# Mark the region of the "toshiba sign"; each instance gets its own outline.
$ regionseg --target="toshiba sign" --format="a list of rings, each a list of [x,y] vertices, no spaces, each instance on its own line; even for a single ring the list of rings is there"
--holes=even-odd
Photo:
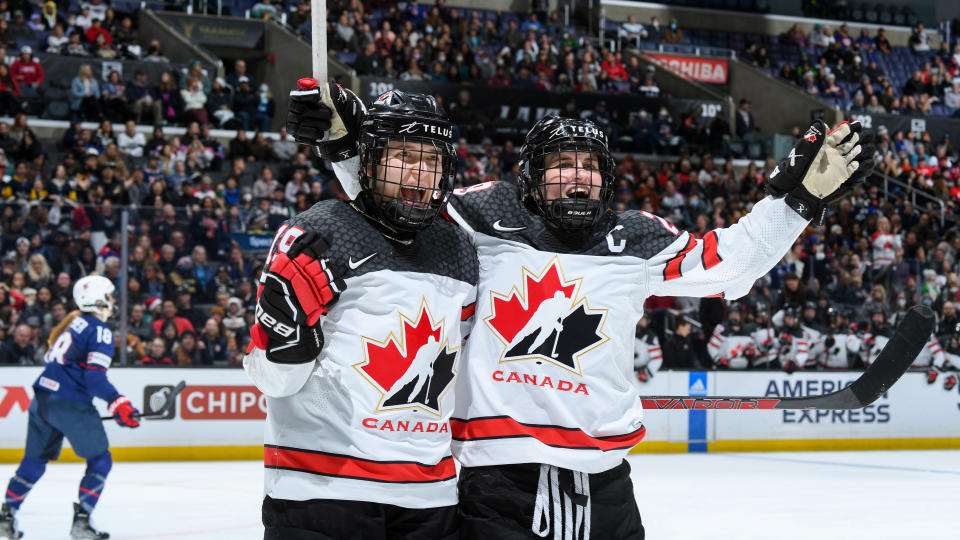
[[[260,420],[266,418],[266,397],[254,386],[223,386],[219,385],[201,386],[191,386],[187,385],[180,397],[180,411],[182,420]]]
[[[704,83],[725,84],[728,79],[728,65],[726,60],[697,57],[678,56],[655,54],[643,54],[644,58],[652,61],[665,68],[689,79]]]

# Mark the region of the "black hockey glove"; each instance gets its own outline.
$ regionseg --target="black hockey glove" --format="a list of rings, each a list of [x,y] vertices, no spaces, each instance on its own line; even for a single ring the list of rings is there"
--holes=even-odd
[[[313,78],[303,78],[298,81],[298,89],[290,91],[288,113],[286,122],[287,130],[297,142],[312,147],[321,158],[334,162],[342,161],[357,155],[357,139],[361,122],[365,111],[364,105],[354,93],[331,81],[325,86],[321,86]]]
[[[772,171],[766,190],[775,197],[784,197],[786,203],[803,218],[815,220],[815,225],[822,225],[828,205],[843,197],[864,181],[873,169],[873,155],[872,136],[864,138],[861,124],[857,122],[850,123],[844,122],[829,132],[825,123],[817,119],[809,127],[802,139],[798,141],[788,156]]]
[[[346,286],[342,279],[336,279],[329,267],[327,259],[321,257],[330,247],[329,239],[314,232],[307,232],[295,240],[286,253],[281,252],[276,255],[266,272],[257,303],[255,324],[251,331],[254,346],[265,350],[268,360],[278,363],[295,364],[310,362],[316,359],[323,347],[323,337],[319,320],[337,300]]]

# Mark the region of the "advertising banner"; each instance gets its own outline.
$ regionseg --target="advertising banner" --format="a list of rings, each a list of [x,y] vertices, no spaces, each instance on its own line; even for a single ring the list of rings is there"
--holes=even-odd
[[[263,21],[249,20],[231,17],[209,17],[189,16],[160,12],[156,12],[159,18],[183,35],[193,43],[199,45],[247,48],[258,48],[265,32]]]
[[[644,53],[643,57],[665,68],[691,80],[705,83],[720,84],[726,84],[728,80],[728,64],[726,60],[710,58],[687,56],[679,56],[649,53]]]
[[[956,388],[946,392],[940,383],[927,385],[924,373],[908,373],[875,403],[863,409],[844,411],[796,410],[756,411],[698,410],[650,410],[643,412],[647,435],[634,452],[670,452],[938,448],[960,448],[960,396]],[[159,410],[175,385],[182,380],[187,384],[172,408],[162,419],[145,419],[139,429],[120,428],[113,420],[103,421],[116,460],[262,459],[262,441],[268,399],[255,388],[241,369],[115,368],[108,373],[112,382],[145,415]],[[851,384],[860,372],[700,372],[668,371],[656,373],[648,382],[635,384],[639,395],[705,395],[791,397],[828,393]],[[0,367],[0,462],[14,462],[20,459],[26,435],[28,411],[34,392],[32,385],[43,369],[39,367]],[[106,415],[105,403],[94,399],[95,405]]]

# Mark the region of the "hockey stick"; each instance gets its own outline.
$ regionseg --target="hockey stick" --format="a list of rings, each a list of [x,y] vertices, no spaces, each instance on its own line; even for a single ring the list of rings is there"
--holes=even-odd
[[[860,377],[849,386],[831,393],[815,396],[779,398],[715,396],[641,396],[644,409],[686,409],[751,410],[790,409],[855,409],[864,407],[874,402],[884,393],[906,372],[925,345],[935,325],[934,311],[924,305],[911,308],[894,334],[873,363]]]
[[[170,410],[174,405],[178,396],[185,389],[185,381],[183,380],[177,383],[166,397],[166,400],[161,408],[154,412],[148,415],[138,415],[137,419],[155,419],[165,417]],[[111,420],[115,418],[112,416],[102,416],[100,420]]]

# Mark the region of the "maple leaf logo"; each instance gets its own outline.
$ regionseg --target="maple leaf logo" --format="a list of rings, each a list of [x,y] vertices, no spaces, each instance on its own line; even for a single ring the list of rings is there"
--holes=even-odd
[[[602,330],[607,310],[593,310],[589,306],[586,298],[577,296],[583,278],[568,280],[564,277],[558,258],[554,257],[538,275],[523,267],[522,290],[515,285],[506,295],[491,290],[492,314],[483,320],[505,346],[500,362],[527,360],[548,361],[582,376],[579,360],[581,356],[609,340]]]
[[[420,407],[440,417],[442,397],[453,381],[456,372],[454,367],[459,347],[450,348],[444,333],[444,319],[434,322],[423,298],[415,320],[400,313],[400,328],[397,334],[391,331],[383,341],[362,337],[364,361],[353,366],[382,394],[375,410],[382,411]]]

